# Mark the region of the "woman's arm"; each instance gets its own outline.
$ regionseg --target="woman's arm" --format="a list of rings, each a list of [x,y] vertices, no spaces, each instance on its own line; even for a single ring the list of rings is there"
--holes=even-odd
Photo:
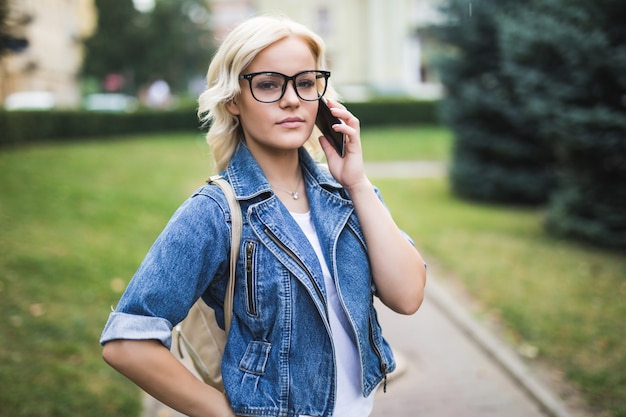
[[[365,237],[374,280],[381,301],[396,312],[404,314],[413,314],[422,303],[426,278],[426,270],[424,262],[418,250],[406,239],[397,226],[386,208],[376,194],[365,172],[360,139],[360,124],[358,119],[338,103],[328,100],[333,114],[346,123],[333,127],[346,135],[346,155],[342,159],[326,139],[321,139],[321,144],[327,157],[329,168],[332,174],[347,190],[352,200]]]
[[[423,301],[426,272],[424,261],[419,252],[407,239],[401,232],[393,220],[389,212],[377,196],[371,183],[367,179],[354,185],[347,189],[354,204],[356,212],[364,234],[373,275],[379,297],[383,303],[396,312],[403,314],[412,314],[417,311]]]
[[[214,388],[204,383],[197,378],[157,340],[113,340],[105,344],[103,350],[103,358],[108,364],[131,380],[153,397],[186,415],[193,417],[206,417],[213,416],[218,417],[235,416],[225,395]]]

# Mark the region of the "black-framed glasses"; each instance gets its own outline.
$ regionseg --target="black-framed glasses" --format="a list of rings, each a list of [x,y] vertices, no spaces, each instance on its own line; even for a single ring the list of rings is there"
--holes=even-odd
[[[244,79],[248,80],[251,92],[255,100],[264,103],[272,103],[280,100],[284,96],[289,80],[293,83],[297,96],[304,101],[315,101],[320,99],[326,92],[329,77],[331,73],[329,71],[313,70],[299,72],[291,77],[277,72],[259,72],[240,75],[238,79]]]

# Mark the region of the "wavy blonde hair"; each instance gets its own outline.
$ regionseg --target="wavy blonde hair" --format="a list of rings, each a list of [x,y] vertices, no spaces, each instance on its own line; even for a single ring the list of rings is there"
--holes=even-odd
[[[234,152],[241,134],[237,117],[228,111],[227,104],[241,93],[239,77],[263,49],[288,36],[297,36],[306,42],[315,58],[317,69],[326,70],[325,46],[323,40],[308,28],[285,17],[275,16],[258,16],[245,21],[232,30],[218,49],[209,66],[207,76],[207,88],[198,98],[198,115],[205,126],[210,126],[206,136],[215,163],[213,168],[218,172],[226,168]],[[319,143],[314,138],[318,136],[315,128],[305,146],[316,159],[321,155]],[[325,96],[336,98],[337,94],[330,83]]]

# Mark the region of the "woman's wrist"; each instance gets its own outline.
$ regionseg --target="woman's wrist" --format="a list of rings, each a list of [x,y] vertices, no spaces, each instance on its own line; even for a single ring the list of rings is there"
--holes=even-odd
[[[344,187],[348,193],[351,197],[353,199],[359,195],[365,193],[370,193],[374,190],[372,184],[365,175],[361,180],[357,181],[350,185]]]

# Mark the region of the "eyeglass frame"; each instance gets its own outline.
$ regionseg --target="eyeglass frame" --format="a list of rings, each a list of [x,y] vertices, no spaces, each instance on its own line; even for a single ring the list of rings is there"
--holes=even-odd
[[[284,97],[289,81],[291,81],[298,98],[304,101],[311,102],[320,100],[326,92],[328,87],[328,80],[331,74],[331,71],[319,70],[307,70],[296,73],[292,77],[278,72],[270,71],[263,71],[239,75],[238,80],[247,79],[252,97],[257,101],[261,103],[272,103],[280,101]],[[277,75],[283,77],[284,82],[280,96],[276,100],[268,101],[260,101],[254,94],[252,84],[252,80],[256,75],[268,74]],[[318,97],[314,99],[306,99],[301,97],[298,91],[298,89],[295,83],[296,78],[300,75],[311,72],[318,73],[321,77],[316,76],[316,79],[323,77],[325,80],[324,90],[320,93],[318,91]]]

